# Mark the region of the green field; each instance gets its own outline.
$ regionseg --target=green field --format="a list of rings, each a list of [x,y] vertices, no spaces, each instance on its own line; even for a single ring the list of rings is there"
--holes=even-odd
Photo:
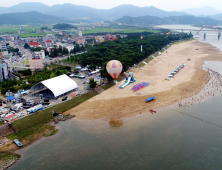
[[[110,88],[116,84],[117,83],[112,82],[106,85],[102,86],[101,87],[105,90],[106,90]],[[122,76],[117,79],[118,82],[124,80],[126,78]]]
[[[150,30],[145,28],[133,27],[119,27],[115,26],[117,27],[99,27],[87,30],[83,30],[82,33],[85,34],[100,33],[104,32],[117,33],[115,32],[122,33],[133,33],[148,32],[160,32],[158,31]]]
[[[17,35],[21,38],[32,37],[36,37],[45,36],[50,33],[27,33],[25,34],[15,34]]]
[[[49,28],[53,27],[51,26],[53,25],[25,25],[21,26],[0,26],[0,32],[4,33],[17,34],[20,29],[27,31],[25,32],[30,32],[34,30],[39,30],[42,28],[40,27],[47,26]]]

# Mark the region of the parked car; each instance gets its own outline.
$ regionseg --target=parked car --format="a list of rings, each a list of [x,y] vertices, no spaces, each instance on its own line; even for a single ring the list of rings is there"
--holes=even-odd
[[[17,115],[18,119],[20,117],[22,117],[26,115],[22,112]]]
[[[63,101],[67,100],[67,96],[65,96],[62,98],[62,102]]]

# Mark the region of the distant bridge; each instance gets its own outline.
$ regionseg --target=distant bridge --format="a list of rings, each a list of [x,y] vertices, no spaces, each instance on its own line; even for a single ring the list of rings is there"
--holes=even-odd
[[[218,29],[212,26],[205,26],[199,29],[193,29],[185,28],[179,29],[171,28],[173,29],[169,28],[167,29],[177,31],[183,31],[181,32],[186,31],[196,32],[197,34],[198,36],[200,32],[204,32],[204,40],[206,37],[206,33],[213,33],[211,32],[216,33],[218,34],[218,38],[219,40],[222,32],[222,30],[218,30]],[[212,29],[207,29],[207,30],[203,28],[214,28]]]

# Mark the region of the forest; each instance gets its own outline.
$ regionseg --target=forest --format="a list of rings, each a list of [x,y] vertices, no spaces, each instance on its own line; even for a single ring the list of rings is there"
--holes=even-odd
[[[183,39],[188,39],[194,36],[190,32],[190,34],[185,33],[182,33],[178,34],[172,34],[166,38],[166,34],[150,35],[146,35],[142,37],[144,38],[140,40],[141,34],[133,34],[127,37],[128,38],[118,39],[114,41],[108,41],[98,44],[95,45],[88,50],[88,52],[80,55],[70,57],[65,60],[66,63],[72,63],[74,62],[79,64],[82,66],[91,65],[98,66],[102,66],[107,62],[111,60],[119,60],[123,65],[123,71],[125,71],[130,67],[146,58],[155,52],[160,50],[171,42],[177,41]],[[143,49],[142,53],[141,51],[141,44],[143,48]]]

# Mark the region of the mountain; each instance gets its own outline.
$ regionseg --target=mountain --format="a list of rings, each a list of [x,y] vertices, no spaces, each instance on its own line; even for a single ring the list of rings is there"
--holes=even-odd
[[[147,16],[145,15],[160,17],[177,16],[188,15],[190,15],[184,12],[175,12],[177,11],[168,12],[157,8],[153,6],[147,7],[139,7],[131,5],[120,5],[120,6],[107,10],[108,14],[108,16],[106,17],[120,18],[124,16],[138,17],[139,16]]]
[[[207,6],[200,8],[194,8],[183,10],[181,11],[184,12],[185,12],[192,15],[199,16],[203,15],[204,16],[216,15],[222,13],[222,12],[215,8]]]
[[[139,16],[145,16],[145,15],[161,17],[176,16],[188,15],[188,14],[184,12],[180,12],[172,11],[174,12],[169,12],[162,10],[159,9],[152,6],[150,7],[139,7],[131,5],[121,5],[117,7],[108,10],[102,9],[97,9],[85,6],[70,4],[66,3],[66,4],[59,5],[59,4],[51,6],[48,6],[41,3],[33,2],[24,2],[17,5],[15,5],[11,7],[0,7],[0,14],[6,13],[27,12],[34,11],[39,12],[45,14],[57,16],[61,17],[65,17],[69,19],[77,19],[110,20],[114,20],[120,18],[124,16],[138,17]]]
[[[21,25],[24,24],[46,24],[59,23],[67,21],[68,20],[59,17],[43,14],[42,14],[38,12],[33,11],[31,12],[19,13],[15,13],[1,14],[0,17],[0,25],[5,24]]]
[[[125,16],[115,21],[119,23],[123,23],[131,25],[136,25],[146,26],[151,25],[168,24],[184,24],[201,25],[217,25],[222,23],[222,21],[215,20],[210,18],[204,18],[192,16],[173,16],[161,18],[159,17],[150,16],[134,17]]]

